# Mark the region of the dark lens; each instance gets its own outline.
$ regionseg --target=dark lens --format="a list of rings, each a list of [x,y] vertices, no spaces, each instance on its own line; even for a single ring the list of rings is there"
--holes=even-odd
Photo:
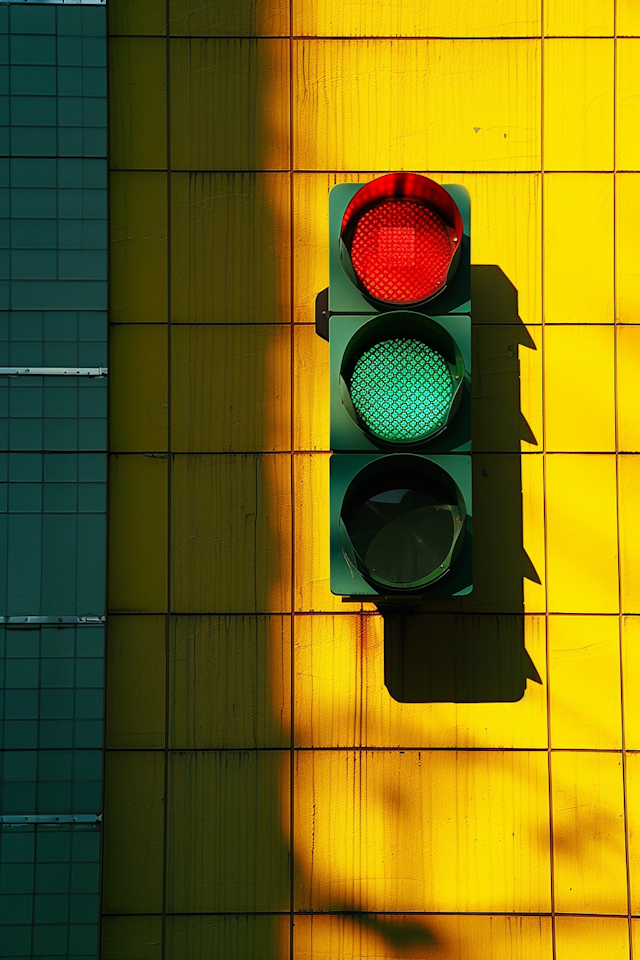
[[[414,486],[395,485],[379,490],[357,502],[346,524],[351,541],[365,568],[373,577],[397,584],[410,584],[430,576],[445,560],[453,544],[455,524],[451,505],[436,491]]]

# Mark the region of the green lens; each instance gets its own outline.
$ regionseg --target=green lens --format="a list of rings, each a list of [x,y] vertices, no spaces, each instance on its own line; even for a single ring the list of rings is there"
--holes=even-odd
[[[391,442],[409,442],[421,439],[437,431],[445,425],[454,393],[454,385],[450,371],[443,356],[423,341],[411,338],[392,338],[379,341],[364,352],[355,364],[349,385],[351,398],[358,415],[374,436]]]

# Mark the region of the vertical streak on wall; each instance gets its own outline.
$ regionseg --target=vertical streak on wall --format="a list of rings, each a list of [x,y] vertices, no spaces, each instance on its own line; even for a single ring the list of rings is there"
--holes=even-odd
[[[624,659],[625,645],[622,584],[620,510],[621,497],[620,462],[619,450],[624,449],[620,418],[620,401],[617,394],[614,418],[616,461],[616,488],[618,563],[618,633],[621,691],[621,712],[623,717],[631,712],[625,687],[626,669]],[[619,257],[615,234],[619,208],[618,117],[619,113],[618,82],[618,32],[619,12],[616,5],[613,24],[614,46],[614,66],[613,83],[614,91],[613,114],[613,159],[614,181],[613,213],[614,221],[613,282],[614,317],[617,325],[619,319],[618,304],[619,300],[618,289]],[[623,720],[621,727],[622,767],[624,798],[624,818],[627,897],[627,918],[631,960],[640,952],[634,943],[630,845],[631,835],[629,812],[629,797],[630,793],[627,746],[628,736],[627,725]],[[617,393],[623,374],[617,330],[614,345],[614,375]]]
[[[544,5],[545,0],[541,0],[540,32],[541,36],[540,51],[541,64],[540,77],[540,122],[541,140],[544,136],[544,108],[545,96],[544,81],[545,59],[545,36]],[[547,772],[549,785],[549,831],[548,835],[550,864],[554,863],[554,851],[553,808],[551,797],[553,780],[551,740],[547,732]],[[546,422],[544,411],[546,398],[545,379],[545,369],[544,364],[541,372],[542,438],[542,473],[544,490],[547,482],[546,433]],[[550,869],[551,945],[553,960],[557,960],[555,881],[554,870]],[[543,228],[541,232],[541,262],[545,260],[544,210],[545,188],[545,153],[541,150],[540,165],[541,169],[540,188],[540,196],[541,216]],[[545,273],[544,268],[541,272],[541,334],[540,339],[542,350],[545,350]],[[547,614],[545,618],[545,636],[546,676],[550,676],[549,651],[549,623]],[[549,683],[547,681],[546,700],[546,714],[547,730],[551,728],[551,704]],[[548,584],[545,576],[545,611],[548,611]],[[547,566],[547,543],[545,535],[544,545],[545,553],[545,569]],[[544,524],[546,532],[546,497],[544,503]]]

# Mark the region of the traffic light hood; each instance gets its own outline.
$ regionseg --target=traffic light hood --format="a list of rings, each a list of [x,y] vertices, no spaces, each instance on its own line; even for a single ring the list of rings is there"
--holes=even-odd
[[[426,177],[409,173],[394,173],[377,178],[359,189],[346,208],[340,228],[340,260],[342,268],[352,284],[372,303],[378,305],[419,305],[442,293],[456,270],[463,233],[463,220],[455,201],[443,187]]]

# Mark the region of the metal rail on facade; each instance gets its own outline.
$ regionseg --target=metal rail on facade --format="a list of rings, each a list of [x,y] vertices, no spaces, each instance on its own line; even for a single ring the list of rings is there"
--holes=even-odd
[[[106,5],[106,0],[0,0],[0,5],[14,3],[19,3],[24,6],[25,3],[38,4],[65,4],[66,6],[75,5]]]
[[[10,377],[19,376],[73,376],[102,377],[106,376],[109,368],[103,367],[35,367],[0,367],[0,376],[6,376]]]
[[[34,824],[42,824],[51,825],[77,823],[90,823],[92,824],[101,822],[102,818],[102,814],[43,814],[39,815],[32,814],[28,815],[0,815],[0,824],[4,825],[15,826]]]
[[[0,625],[17,626],[26,626],[49,625],[62,626],[85,625],[104,625],[106,617],[104,616],[63,616],[59,617],[51,616],[0,616]]]

